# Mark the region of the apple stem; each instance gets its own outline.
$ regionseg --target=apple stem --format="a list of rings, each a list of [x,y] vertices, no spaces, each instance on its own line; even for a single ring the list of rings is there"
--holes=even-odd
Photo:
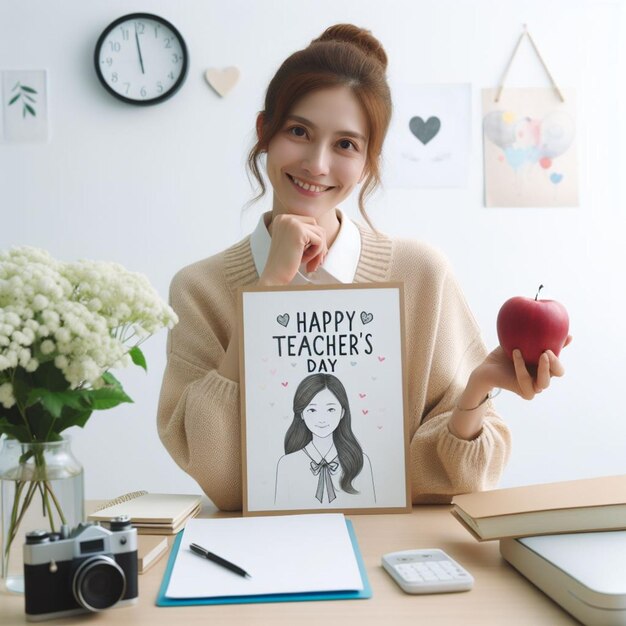
[[[540,291],[542,290],[544,286],[541,284],[538,289],[537,293],[535,297],[535,301],[537,301]]]

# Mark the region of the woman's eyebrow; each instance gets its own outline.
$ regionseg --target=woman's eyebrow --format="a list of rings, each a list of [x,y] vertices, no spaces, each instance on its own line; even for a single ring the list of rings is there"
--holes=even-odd
[[[365,141],[365,137],[361,134],[355,131],[345,130],[340,130],[335,132],[336,135],[342,135],[351,137],[356,138],[362,141]],[[303,117],[294,115],[289,115],[288,119],[302,123],[309,126],[315,130],[319,129],[313,122]]]

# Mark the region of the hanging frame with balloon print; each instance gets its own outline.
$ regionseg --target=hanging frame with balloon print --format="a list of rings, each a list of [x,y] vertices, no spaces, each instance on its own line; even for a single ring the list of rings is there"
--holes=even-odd
[[[243,514],[277,514],[287,512],[320,512],[371,513],[406,512],[410,510],[410,486],[408,478],[409,440],[404,375],[403,286],[399,283],[371,283],[365,284],[313,285],[272,288],[249,287],[242,290],[239,301]]]
[[[484,89],[482,95],[484,174],[485,207],[552,207],[579,206],[578,183],[575,96],[573,90],[562,89],[563,99],[558,98],[553,88],[505,88],[500,95],[496,89]]]

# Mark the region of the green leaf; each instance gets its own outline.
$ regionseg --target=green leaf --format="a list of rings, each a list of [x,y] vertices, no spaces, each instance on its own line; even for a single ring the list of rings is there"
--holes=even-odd
[[[30,93],[36,93],[38,92],[34,89],[33,88],[22,85],[21,88],[24,91]]]
[[[35,117],[36,117],[36,113],[35,111],[29,104],[25,103],[24,102],[24,106],[27,111],[32,115]]]
[[[6,417],[0,417],[0,435],[5,434],[7,437],[16,439],[21,442],[28,442],[32,440],[25,425],[16,425],[9,422]]]
[[[9,106],[13,104],[20,98],[20,94],[19,94],[15,96],[8,102]]]
[[[83,391],[82,394],[84,398],[88,399],[89,405],[92,410],[104,410],[115,407],[122,403],[132,403],[133,401],[121,388],[111,387],[107,387],[99,389]]]
[[[40,402],[47,411],[55,418],[59,418],[64,406],[68,406],[75,409],[83,410],[87,408],[83,396],[84,392],[75,390],[56,392],[41,388],[35,388],[30,391],[27,398],[27,408],[38,402]]]
[[[89,410],[74,410],[66,407],[63,412],[60,418],[56,420],[53,428],[55,433],[60,433],[70,427],[77,426],[83,428],[93,411]]]
[[[113,387],[118,389],[122,389],[121,382],[111,373],[107,371],[102,376],[102,378],[105,382],[107,386]]]
[[[40,364],[39,368],[33,373],[32,378],[31,387],[40,387],[52,391],[65,391],[69,389],[70,384],[65,378],[61,370],[60,370],[55,366],[53,361],[50,361]]]
[[[143,368],[147,373],[147,365],[145,357],[143,353],[138,346],[134,346],[129,352],[129,354],[134,364],[139,366]]]
[[[24,97],[29,101],[34,103],[38,102],[34,98],[26,94],[24,94]]]

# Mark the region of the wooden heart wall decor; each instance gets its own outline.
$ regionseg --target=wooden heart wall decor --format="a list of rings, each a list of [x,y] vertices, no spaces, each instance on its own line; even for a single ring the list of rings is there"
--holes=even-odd
[[[211,68],[207,69],[204,76],[207,82],[219,96],[225,97],[232,89],[239,80],[240,73],[238,68],[233,66],[222,69]]]

